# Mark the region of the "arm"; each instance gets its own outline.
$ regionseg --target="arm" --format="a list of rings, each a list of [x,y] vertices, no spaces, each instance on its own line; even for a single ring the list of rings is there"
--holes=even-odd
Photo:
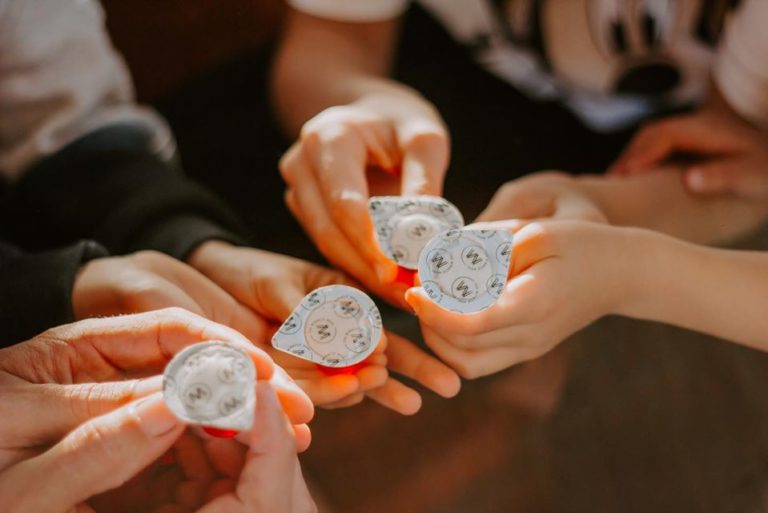
[[[584,177],[577,180],[588,196],[592,198],[611,224],[647,228],[698,243],[723,243],[745,235],[759,227],[768,218],[768,203],[745,200],[732,195],[710,196],[694,196],[686,190],[679,170],[659,170],[648,174],[623,178]]]
[[[403,288],[394,283],[398,266],[383,254],[375,240],[373,225],[366,204],[371,195],[420,194],[440,195],[449,157],[448,133],[436,109],[417,92],[386,77],[390,70],[397,33],[397,18],[406,2],[391,0],[362,0],[355,2],[340,0],[292,0],[287,29],[277,56],[272,78],[272,93],[276,109],[286,132],[298,139],[281,160],[280,171],[287,184],[286,199],[289,208],[322,253],[336,266],[344,270],[375,292],[402,306]]]
[[[687,243],[656,233],[637,230],[631,236],[633,267],[627,269],[631,292],[626,296],[631,298],[618,312],[631,317],[666,323],[705,333],[768,352],[768,320],[764,312],[768,299],[768,254],[760,252],[726,250],[703,247]]]
[[[721,250],[693,245],[650,230],[610,226],[593,222],[556,220],[530,223],[521,228],[507,221],[482,224],[483,229],[517,229],[513,245],[510,279],[497,302],[484,311],[468,315],[446,310],[434,303],[421,288],[409,289],[407,298],[419,318],[426,342],[437,354],[466,378],[482,376],[543,355],[573,334],[603,316],[614,314],[666,323],[724,338],[742,344],[768,351],[768,325],[763,308],[768,302],[768,254]]]
[[[360,23],[356,23],[319,18],[297,10],[290,10],[286,27],[275,62],[272,78],[272,96],[280,119],[287,133],[295,137],[304,123],[319,112],[331,106],[348,104],[370,94],[405,93],[408,89],[387,78],[391,67],[397,34],[397,21],[393,19]]]
[[[607,222],[614,225],[648,228],[697,243],[725,243],[746,235],[760,227],[768,216],[768,203],[744,199],[733,195],[704,196],[689,194],[682,181],[682,169],[667,166],[650,173],[625,177],[608,177],[588,175],[578,177],[556,172],[537,173],[505,184],[496,194],[489,205],[478,218],[479,222],[514,219],[527,220],[547,218],[572,219]]]

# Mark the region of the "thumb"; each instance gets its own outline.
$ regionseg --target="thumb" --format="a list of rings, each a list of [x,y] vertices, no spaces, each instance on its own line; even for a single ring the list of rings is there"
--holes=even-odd
[[[444,176],[447,169],[450,153],[448,136],[445,130],[440,124],[432,120],[421,119],[409,121],[398,126],[398,139],[403,152],[403,157],[401,167],[401,195],[419,195],[423,194],[439,196],[442,194]]]
[[[202,509],[199,513],[220,513],[232,511],[246,511],[261,512],[314,510],[306,506],[313,504],[303,479],[297,456],[297,449],[292,430],[283,412],[273,389],[268,383],[261,381],[257,383],[257,398],[254,425],[259,426],[250,433],[250,450],[238,482],[236,493],[219,497]]]
[[[38,513],[56,513],[69,510],[90,497],[122,485],[163,454],[181,434],[184,427],[167,408],[159,392],[148,397],[124,406],[114,411],[83,424],[45,453],[16,465],[0,478],[0,497],[15,497],[19,511],[34,511]]]

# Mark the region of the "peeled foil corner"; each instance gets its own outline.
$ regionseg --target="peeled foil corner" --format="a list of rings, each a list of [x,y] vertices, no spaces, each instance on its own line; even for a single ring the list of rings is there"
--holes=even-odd
[[[364,360],[376,349],[381,337],[382,325],[380,312],[371,298],[358,289],[343,285],[331,285],[316,289],[306,296],[273,336],[272,345],[277,349],[303,359],[328,367],[345,367],[354,365]]]
[[[460,228],[465,225],[462,215],[455,206],[443,198],[434,196],[375,196],[370,198],[368,207],[376,229],[376,236],[380,246],[386,255],[401,266],[413,270],[417,269],[419,256],[425,245],[436,235],[447,230]]]
[[[254,363],[246,352],[232,345],[221,342],[203,342],[186,348],[174,356],[165,368],[163,380],[163,393],[164,399],[170,410],[181,420],[190,424],[229,430],[246,431],[252,428],[255,404],[255,393],[256,371]]]
[[[419,262],[419,275],[422,287],[431,299],[446,309],[466,313],[479,312],[491,306],[500,296],[506,284],[512,250],[513,234],[503,230],[472,230],[462,229],[443,232],[432,239],[423,250]]]

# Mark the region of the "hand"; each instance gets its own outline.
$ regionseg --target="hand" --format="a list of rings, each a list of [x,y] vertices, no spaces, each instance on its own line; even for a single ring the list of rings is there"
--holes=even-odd
[[[349,105],[333,107],[323,111],[304,125],[299,139],[283,157],[280,164],[281,173],[288,186],[286,197],[287,205],[319,249],[330,261],[378,294],[398,305],[403,305],[404,285],[393,283],[397,266],[382,253],[375,239],[374,227],[367,208],[368,195],[393,194],[411,195],[420,194],[440,195],[449,155],[448,133],[435,109],[422,98],[405,90],[366,98]]]
[[[466,378],[475,378],[500,371],[518,363],[536,358],[546,353],[570,335],[602,316],[619,310],[627,289],[624,284],[627,278],[626,263],[632,258],[631,245],[625,244],[625,235],[632,230],[595,223],[572,221],[533,222],[519,229],[514,239],[510,274],[511,278],[498,301],[483,312],[464,314],[446,310],[430,300],[422,288],[412,288],[407,292],[406,299],[419,317],[425,340],[435,353]],[[518,226],[505,222],[480,224],[481,229],[510,229]]]
[[[418,393],[390,377],[386,369],[387,363],[391,370],[409,377],[440,394],[449,397],[457,393],[460,385],[458,378],[453,371],[406,340],[390,332],[385,332],[380,346],[368,361],[368,365],[353,375],[326,376],[319,371],[316,365],[264,346],[273,357],[309,395],[315,404],[329,408],[354,405],[367,395],[385,406],[404,414],[415,413],[420,407],[421,399]],[[220,286],[240,302],[271,323],[273,331],[288,317],[306,294],[319,287],[334,284],[356,285],[342,274],[294,258],[254,249],[238,247],[219,241],[208,241],[190,255],[189,263]]]
[[[121,484],[168,449],[184,429],[166,409],[159,394],[138,403],[134,400],[160,389],[161,377],[124,381],[125,376],[142,376],[162,368],[173,354],[187,345],[206,340],[223,340],[241,347],[253,356],[260,379],[272,381],[278,390],[284,410],[290,415],[300,449],[309,444],[309,433],[304,423],[312,417],[312,406],[307,397],[273,367],[270,359],[234,331],[178,309],[171,309],[148,314],[84,321],[51,330],[29,341],[0,351],[0,411],[6,420],[0,427],[0,503],[12,507],[10,511],[69,511],[91,495]],[[206,473],[200,467],[200,453],[190,441],[197,438],[185,435],[175,443],[181,466],[194,478]],[[143,507],[128,509],[129,503],[111,504],[105,511],[149,511]],[[152,486],[141,486],[133,492],[158,492],[167,479],[154,482]],[[209,451],[215,461],[224,462],[226,454]],[[144,478],[152,477],[157,463],[141,473]],[[189,497],[192,483],[182,487],[188,491],[178,496]],[[107,383],[82,383],[82,381],[115,380]],[[76,511],[92,511],[81,503]],[[40,487],[51,492],[41,496]],[[69,432],[64,440],[50,447]],[[134,499],[147,498],[133,494]]]
[[[599,205],[593,200],[577,178],[560,172],[549,171],[537,173],[508,182],[498,190],[487,207],[477,218],[475,222],[483,222],[503,220],[507,221],[518,220],[520,226],[532,220],[550,218],[592,221],[606,223],[607,220]]]
[[[255,341],[265,340],[267,336],[267,323],[252,311],[239,303],[217,285],[191,267],[166,255],[152,251],[142,251],[127,256],[98,259],[89,262],[80,269],[73,286],[72,301],[76,319],[143,312],[170,307],[180,307],[231,327]]]
[[[684,168],[683,181],[689,191],[699,194],[733,194],[746,199],[759,201],[768,199],[768,134],[750,126],[729,109],[723,107],[704,110],[697,113],[674,117],[648,124],[641,129],[608,172],[617,175],[632,175],[645,173],[659,167],[671,158],[682,155],[695,159],[692,163],[686,162],[681,164]]]

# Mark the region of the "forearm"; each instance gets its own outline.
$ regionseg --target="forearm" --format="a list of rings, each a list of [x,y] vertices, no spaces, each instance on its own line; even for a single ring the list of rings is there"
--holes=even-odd
[[[72,304],[72,290],[76,275],[81,266],[93,259],[107,256],[106,249],[93,241],[81,241],[69,246],[38,253],[28,253],[8,244],[0,242],[0,329],[0,348],[23,341],[54,326],[71,322],[75,319]]]
[[[79,239],[92,239],[102,244],[113,254],[124,254],[143,249],[152,249],[183,259],[198,245],[206,240],[219,239],[242,242],[246,233],[236,218],[222,201],[184,176],[179,169],[149,152],[130,127],[116,126],[99,130],[80,139],[27,171],[6,193],[0,212],[7,221],[0,229],[3,237],[28,249],[41,251],[54,247],[67,245]]]
[[[724,243],[748,234],[762,225],[768,217],[768,204],[741,199],[730,195],[710,196],[695,196],[686,191],[679,172],[672,169],[661,169],[655,172],[631,177],[602,177],[588,176],[579,179],[579,185],[587,195],[593,199],[612,224],[620,226],[631,226],[647,228],[697,243]]]
[[[332,106],[349,104],[369,96],[410,95],[419,96],[414,91],[388,78],[397,36],[397,24],[395,20],[372,23],[354,23],[338,22],[317,18],[291,10],[285,33],[275,60],[271,83],[273,103],[284,129],[290,136],[295,137],[304,123],[321,111]]]
[[[765,314],[765,308],[768,303],[768,253],[716,249],[691,244],[660,234],[644,230],[632,230],[627,232],[632,239],[633,254],[632,265],[623,271],[629,275],[624,285],[629,289],[622,295],[627,300],[618,313],[632,317],[666,323],[701,332],[759,349],[768,351],[768,318]]]

